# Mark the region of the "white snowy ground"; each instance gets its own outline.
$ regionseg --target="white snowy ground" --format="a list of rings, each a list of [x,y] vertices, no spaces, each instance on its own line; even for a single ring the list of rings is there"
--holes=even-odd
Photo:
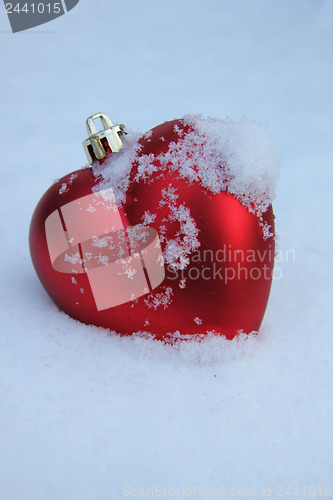
[[[82,0],[69,14],[39,28],[13,35],[2,4],[0,10],[1,89],[1,317],[0,500],[115,500],[131,495],[206,498],[263,496],[262,489],[273,497],[291,498],[328,498],[333,493],[332,315],[332,202],[333,2],[329,0],[128,0]],[[244,114],[269,124],[282,165],[275,207],[280,251],[295,250],[296,260],[276,264],[283,276],[274,282],[269,304],[259,338],[241,342],[188,343],[176,348],[141,339],[123,338],[76,322],[57,310],[40,285],[31,264],[27,244],[28,227],[35,204],[52,181],[86,163],[80,143],[85,137],[85,117],[102,110],[116,121],[144,131],[164,121],[190,113],[237,118]]]

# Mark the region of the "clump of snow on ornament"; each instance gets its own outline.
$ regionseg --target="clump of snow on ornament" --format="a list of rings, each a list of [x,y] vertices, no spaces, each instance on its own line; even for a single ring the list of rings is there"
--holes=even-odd
[[[170,268],[176,270],[183,269],[189,264],[192,251],[196,250],[200,245],[198,238],[198,230],[194,220],[190,214],[190,209],[183,204],[178,204],[177,200],[178,198],[177,189],[170,184],[167,189],[162,190],[162,196],[159,204],[161,207],[165,205],[169,208],[169,214],[164,221],[168,223],[177,221],[179,224],[179,230],[174,238],[169,238],[166,242],[164,253],[165,262],[170,265]]]
[[[112,188],[114,197],[117,205],[121,205],[125,203],[126,199],[126,194],[129,186],[131,169],[134,162],[137,158],[138,153],[142,147],[139,143],[139,139],[142,138],[142,134],[137,132],[128,131],[128,134],[123,136],[122,138],[124,146],[121,150],[109,158],[101,165],[96,161],[92,166],[93,171],[96,176],[101,178],[101,182],[94,189],[95,193]]]
[[[163,292],[157,293],[150,293],[146,299],[145,298],[145,303],[149,309],[153,309],[156,310],[159,306],[163,306],[165,310],[172,301],[173,291],[171,287],[168,287],[163,290]]]
[[[190,182],[198,182],[213,193],[224,191],[234,194],[239,201],[259,216],[268,208],[275,196],[275,191],[278,174],[278,161],[267,126],[243,116],[240,120],[233,120],[228,117],[224,120],[215,118],[204,118],[200,115],[188,115],[183,118],[184,123],[190,126],[190,132],[183,135],[181,142],[172,144],[164,158],[170,168],[179,171],[180,175]]]

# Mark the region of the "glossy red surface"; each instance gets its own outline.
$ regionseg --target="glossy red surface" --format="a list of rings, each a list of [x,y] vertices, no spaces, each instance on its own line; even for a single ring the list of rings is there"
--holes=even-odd
[[[259,330],[269,298],[274,262],[275,242],[273,236],[265,240],[258,219],[243,206],[231,195],[223,192],[215,196],[197,184],[190,185],[174,173],[166,171],[161,175],[153,175],[148,182],[131,182],[127,195],[126,205],[121,209],[123,219],[130,226],[142,223],[142,217],[147,210],[157,215],[155,221],[149,225],[158,231],[167,212],[167,207],[160,207],[161,190],[171,183],[178,189],[179,203],[184,202],[189,208],[199,230],[200,247],[185,270],[176,272],[166,266],[166,276],[162,284],[150,293],[151,297],[171,290],[171,301],[167,307],[160,306],[155,309],[147,306],[147,295],[133,301],[101,311],[97,310],[86,274],[68,274],[55,271],[52,266],[46,241],[45,220],[55,210],[69,202],[91,193],[100,180],[93,176],[91,168],[75,171],[75,180],[71,173],[51,186],[39,202],[33,215],[30,230],[30,250],[33,263],[40,280],[48,294],[58,306],[70,316],[85,323],[104,327],[125,334],[141,331],[152,333],[157,339],[167,339],[169,333],[178,331],[182,334],[204,334],[209,331],[215,331],[231,339],[240,331],[248,333]],[[170,141],[178,141],[174,129],[174,123],[183,128],[181,121],[164,123],[155,128],[149,140],[142,139],[143,149],[140,154],[158,154],[167,148]],[[263,218],[274,233],[274,214],[270,205]],[[174,237],[178,223],[168,224],[166,237]],[[68,188],[62,194],[58,193],[64,183],[68,183]],[[136,170],[133,164],[133,178]]]

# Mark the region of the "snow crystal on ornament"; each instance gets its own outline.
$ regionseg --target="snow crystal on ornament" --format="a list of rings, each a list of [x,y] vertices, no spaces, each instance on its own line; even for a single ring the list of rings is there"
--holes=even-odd
[[[104,265],[104,266],[108,265],[109,261],[109,257],[105,255],[99,254],[98,257],[98,261],[97,259],[98,264]]]
[[[77,264],[81,262],[81,260],[79,252],[77,252],[70,255],[67,253],[65,253],[64,260],[66,262],[68,262],[72,264]]]
[[[69,186],[71,186],[74,181],[77,177],[78,175],[74,173],[72,174],[71,174],[69,178],[67,183],[62,183],[62,185],[60,189],[59,190],[59,194],[61,195],[66,192],[68,191]]]
[[[171,304],[173,295],[173,291],[172,287],[167,287],[163,292],[159,293],[150,293],[146,299],[144,300],[146,305],[148,306],[148,308],[156,310],[157,308],[161,306],[165,309]]]
[[[178,285],[180,289],[182,289],[186,288],[186,279],[184,278],[179,281],[179,285]]]
[[[67,191],[68,188],[67,183],[62,183],[60,190],[59,188],[59,193],[60,195]]]
[[[156,218],[156,214],[152,214],[148,211],[145,211],[145,212],[142,219],[144,225],[148,225],[154,222]]]

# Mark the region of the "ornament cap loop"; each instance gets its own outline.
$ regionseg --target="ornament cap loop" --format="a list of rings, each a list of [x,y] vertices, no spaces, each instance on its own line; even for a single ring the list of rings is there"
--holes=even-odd
[[[86,126],[88,134],[88,138],[82,143],[88,159],[89,163],[92,164],[97,160],[101,160],[111,153],[115,153],[121,150],[123,146],[121,136],[127,133],[123,124],[119,124],[114,125],[108,116],[103,113],[97,113],[87,118],[86,122]],[[100,120],[102,127],[99,131],[96,127],[96,120]]]

